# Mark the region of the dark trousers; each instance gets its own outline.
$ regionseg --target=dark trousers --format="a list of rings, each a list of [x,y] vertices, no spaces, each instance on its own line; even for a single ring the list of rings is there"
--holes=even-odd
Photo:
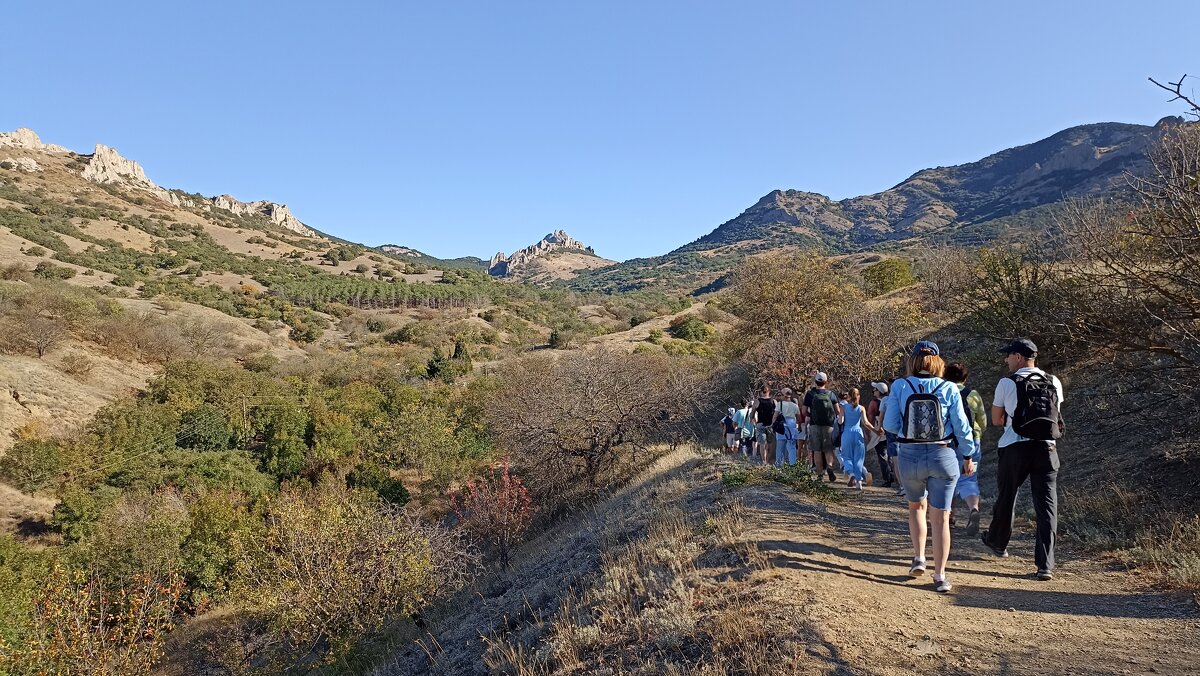
[[[891,484],[894,480],[890,464],[888,461],[886,450],[887,440],[881,440],[873,449],[878,459],[881,482]]]
[[[1053,445],[1043,441],[1024,441],[998,449],[997,485],[998,489],[986,542],[994,548],[1004,550],[1011,539],[1016,497],[1019,489],[1026,479],[1030,479],[1037,524],[1037,533],[1035,549],[1035,562],[1039,570],[1052,570],[1054,566],[1054,547],[1057,525],[1057,476],[1060,465],[1058,455]]]

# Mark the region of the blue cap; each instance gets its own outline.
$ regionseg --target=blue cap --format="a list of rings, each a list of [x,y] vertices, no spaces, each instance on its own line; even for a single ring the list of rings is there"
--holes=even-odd
[[[940,350],[935,342],[927,340],[923,340],[916,343],[912,352],[912,356],[929,355],[940,356]]]

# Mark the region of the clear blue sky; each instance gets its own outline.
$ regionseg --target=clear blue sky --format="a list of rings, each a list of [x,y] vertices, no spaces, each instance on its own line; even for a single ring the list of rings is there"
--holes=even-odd
[[[1182,110],[1145,80],[1200,72],[1195,42],[1200,2],[935,1],[931,2],[501,1],[395,2],[99,2],[15,0],[3,9],[6,86],[0,102],[0,130],[29,126],[47,140],[87,153],[99,141],[140,162],[158,184],[190,191],[288,203],[300,219],[329,233],[368,244],[399,243],[442,257],[510,252],[560,227],[615,259],[660,254],[701,236],[777,187],[810,190],[840,198],[884,190],[924,167],[961,163],[1086,122],[1151,122]]]

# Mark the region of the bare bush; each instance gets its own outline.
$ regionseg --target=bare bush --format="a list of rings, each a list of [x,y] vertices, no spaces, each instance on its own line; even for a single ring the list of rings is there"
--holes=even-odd
[[[168,632],[175,626],[183,584],[182,579],[174,573],[140,573],[123,586],[109,586],[100,576],[68,571],[55,565],[34,602],[34,611],[25,630],[24,645],[0,647],[0,671],[7,673],[27,673],[150,674],[161,657]]]
[[[975,285],[978,275],[978,271],[973,253],[959,247],[939,246],[922,250],[916,259],[913,271],[917,278],[922,284],[921,293],[922,303],[930,312],[949,315],[953,317],[962,315],[970,309],[963,305],[962,299]]]
[[[241,543],[246,553],[240,565],[241,583],[237,597],[266,634],[259,637],[265,658],[280,670],[308,662],[329,661],[345,655],[360,640],[381,631],[389,621],[413,614],[430,600],[461,585],[478,560],[458,536],[439,527],[418,523],[400,509],[366,492],[346,488],[344,482],[329,480],[311,489],[285,488],[269,504],[266,517],[267,536]]]
[[[726,344],[732,355],[748,364],[759,380],[779,384],[803,384],[814,370],[824,370],[834,382],[857,383],[894,373],[903,346],[920,323],[923,315],[917,306],[903,300],[867,301],[862,291],[815,256],[800,260],[786,257],[768,257],[737,272],[731,292],[741,317]]]
[[[707,408],[712,384],[697,371],[693,363],[657,354],[627,354],[606,348],[558,355],[539,355],[511,364],[499,373],[499,386],[485,408],[485,418],[500,447],[511,453],[541,505],[561,506],[575,500],[592,500],[606,489],[629,477],[638,453],[655,443],[683,435],[698,411]]]

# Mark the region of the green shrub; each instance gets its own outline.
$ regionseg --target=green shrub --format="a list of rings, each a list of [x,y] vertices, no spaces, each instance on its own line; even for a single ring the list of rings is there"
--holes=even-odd
[[[873,297],[885,294],[897,289],[908,286],[916,282],[911,265],[906,259],[890,258],[871,265],[863,270],[861,274],[868,294]]]
[[[58,477],[64,468],[64,454],[59,444],[53,440],[33,439],[18,440],[4,456],[0,458],[0,477],[25,493],[32,493],[48,486]]]
[[[391,504],[402,506],[409,501],[410,495],[403,482],[392,477],[390,473],[383,467],[375,463],[368,462],[359,465],[346,475],[347,486],[368,489],[373,491],[382,499]]]
[[[709,339],[715,332],[714,327],[704,322],[701,318],[694,314],[690,314],[674,318],[670,323],[669,332],[676,338],[689,341],[703,341]]]

